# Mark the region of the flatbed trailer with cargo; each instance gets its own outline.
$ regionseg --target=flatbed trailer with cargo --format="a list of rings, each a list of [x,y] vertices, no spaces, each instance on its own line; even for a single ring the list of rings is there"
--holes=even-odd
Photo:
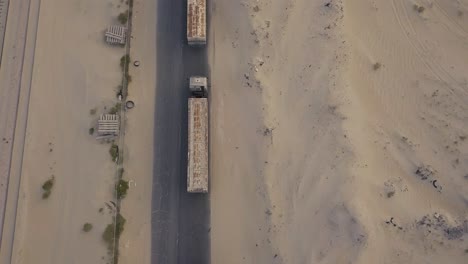
[[[206,35],[207,28],[206,21],[206,0],[187,0],[187,40],[189,45],[205,45],[207,40]]]
[[[206,91],[207,87],[207,77],[192,76],[189,81],[190,97],[188,100],[188,154],[187,177],[187,191],[191,193],[208,193],[209,175],[209,157],[208,153],[209,149],[209,133],[208,100]]]

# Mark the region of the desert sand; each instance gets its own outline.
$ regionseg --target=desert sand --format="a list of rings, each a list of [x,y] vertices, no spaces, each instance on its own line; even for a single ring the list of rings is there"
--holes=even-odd
[[[211,90],[211,186],[211,263],[465,263],[468,254],[468,0],[359,0],[353,1],[267,0],[243,1],[211,0],[210,46]],[[104,263],[108,261],[106,247],[100,235],[113,216],[105,203],[114,200],[112,186],[116,176],[116,166],[110,161],[109,145],[99,144],[87,132],[97,117],[89,113],[95,107],[99,113],[115,103],[115,90],[120,80],[119,60],[125,50],[103,44],[102,31],[125,8],[119,0],[93,1],[89,0],[41,1],[32,80],[12,263]],[[121,207],[128,222],[120,242],[121,263],[149,263],[151,202],[152,140],[154,113],[155,33],[152,29],[156,1],[136,1],[131,59],[141,61],[141,67],[129,69],[133,79],[129,94],[137,106],[127,113],[124,147],[124,178],[130,180],[130,190]],[[41,185],[53,175],[56,179],[51,196],[43,201]],[[88,234],[81,230],[86,221],[94,225]]]
[[[404,0],[314,1],[235,1],[219,0],[212,3],[213,14],[210,31],[212,49],[210,57],[212,81],[211,118],[211,185],[212,263],[465,263],[468,256],[468,48],[468,1]]]
[[[157,33],[155,29],[156,19],[155,13],[157,2],[150,0],[134,1],[132,24],[132,34],[130,56],[132,61],[129,72],[132,77],[132,82],[129,88],[128,100],[134,100],[136,107],[126,112],[126,124],[124,150],[124,166],[125,170],[124,177],[131,184],[127,195],[121,202],[121,212],[127,220],[126,227],[120,239],[120,251],[119,263],[151,263],[151,214],[153,167],[153,159],[154,147],[153,139],[155,106],[154,102],[156,94],[156,37]],[[136,67],[132,66],[134,61],[140,61],[140,66]]]
[[[114,198],[113,187],[117,173],[117,166],[111,161],[108,144],[100,144],[88,133],[88,129],[94,125],[100,113],[104,113],[117,102],[116,93],[121,77],[119,62],[126,50],[121,47],[111,47],[104,43],[103,32],[108,25],[117,23],[116,16],[127,8],[122,1],[74,1],[41,1],[38,30],[32,74],[31,90],[17,214],[12,259],[11,263],[107,263],[108,255],[106,245],[102,239],[102,233],[114,215],[111,202]],[[42,184],[52,177],[56,180],[49,199],[42,199]],[[87,221],[93,225],[92,230],[86,233],[81,230]],[[90,109],[96,109],[96,114],[91,113]]]

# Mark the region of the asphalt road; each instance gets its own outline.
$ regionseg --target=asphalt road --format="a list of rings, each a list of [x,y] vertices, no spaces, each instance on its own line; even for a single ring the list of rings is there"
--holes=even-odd
[[[187,143],[187,121],[188,77],[192,75],[204,75],[209,77],[209,70],[207,61],[207,47],[198,48],[190,47],[186,44],[186,0],[158,0],[157,13],[157,70],[156,75],[157,81],[155,105],[156,110],[155,121],[155,152],[152,203],[152,263],[163,264],[205,264],[210,263],[210,218],[209,195],[203,194],[188,194],[186,189]]]

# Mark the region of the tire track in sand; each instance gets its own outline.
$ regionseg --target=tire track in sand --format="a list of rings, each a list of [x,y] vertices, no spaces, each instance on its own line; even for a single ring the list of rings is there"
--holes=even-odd
[[[445,69],[437,62],[433,60],[433,56],[429,55],[429,50],[417,34],[409,17],[407,10],[401,0],[392,0],[391,2],[394,15],[405,37],[414,50],[418,58],[430,71],[437,80],[445,84],[453,95],[456,95],[460,93],[467,95],[468,92],[464,90],[456,79]],[[414,37],[410,37],[411,34]]]
[[[447,28],[449,30],[455,34],[458,38],[464,41],[468,41],[468,31],[463,28],[458,22],[458,21],[448,14],[448,13],[436,0],[432,3],[436,10],[434,11],[438,11],[445,19],[441,20]]]

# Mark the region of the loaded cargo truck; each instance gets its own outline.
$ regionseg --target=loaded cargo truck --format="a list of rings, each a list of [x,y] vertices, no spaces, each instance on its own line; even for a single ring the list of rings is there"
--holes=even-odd
[[[187,0],[187,39],[189,45],[206,45],[206,0]]]
[[[209,145],[209,137],[208,132],[209,128],[208,119],[207,79],[207,77],[194,76],[189,78],[189,84],[190,96],[188,100],[188,154],[187,177],[187,191],[190,193],[208,193],[208,183],[209,159],[208,155]]]

